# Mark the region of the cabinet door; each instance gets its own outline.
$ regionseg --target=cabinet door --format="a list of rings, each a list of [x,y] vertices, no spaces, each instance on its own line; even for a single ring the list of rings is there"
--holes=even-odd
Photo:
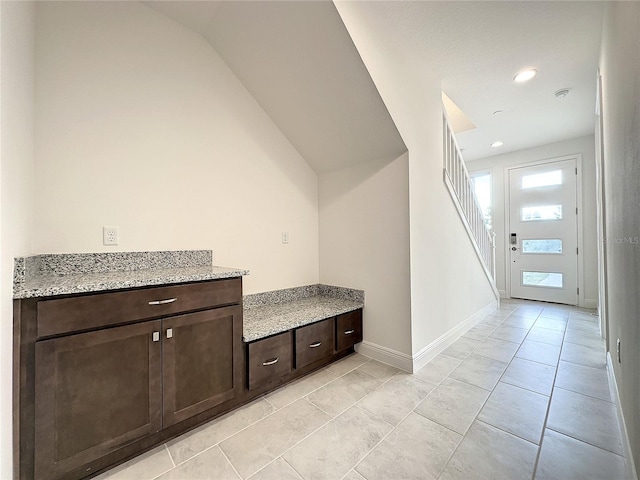
[[[129,442],[161,430],[161,363],[160,320],[108,329],[37,342],[35,349],[36,374],[35,393],[35,479],[49,479],[102,456]]]
[[[163,320],[163,331],[164,427],[174,424],[233,398],[242,391],[242,375],[244,354],[242,348],[242,306],[233,306],[172,317]]]

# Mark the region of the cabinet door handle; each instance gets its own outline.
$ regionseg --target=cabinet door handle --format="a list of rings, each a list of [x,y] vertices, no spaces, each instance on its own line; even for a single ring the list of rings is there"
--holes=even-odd
[[[172,303],[176,301],[177,299],[177,297],[173,298],[161,300],[151,301],[148,302],[149,305],[162,305]]]
[[[279,357],[275,357],[275,358],[268,360],[262,363],[263,366],[268,366],[276,364],[279,360]]]
[[[155,331],[155,332],[152,333],[152,341],[154,342],[158,342],[160,339],[160,332]]]
[[[173,332],[172,328],[168,328],[166,331],[166,338],[169,339],[173,337]]]
[[[344,332],[345,335],[349,335],[354,333],[355,331],[353,328],[352,330],[348,330]]]
[[[314,343],[313,343],[308,346],[311,348],[316,348],[318,347],[323,343],[319,341]]]

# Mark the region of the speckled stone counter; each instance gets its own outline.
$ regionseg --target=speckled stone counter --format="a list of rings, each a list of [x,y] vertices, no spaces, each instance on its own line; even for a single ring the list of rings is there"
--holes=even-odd
[[[313,285],[244,296],[243,327],[243,341],[250,342],[338,315],[359,309],[364,307],[364,291],[324,285]]]
[[[14,298],[18,299],[114,290],[139,287],[237,277],[246,275],[250,272],[244,269],[213,266],[213,253],[209,250],[191,251],[87,253],[83,254],[39,255],[14,259]]]

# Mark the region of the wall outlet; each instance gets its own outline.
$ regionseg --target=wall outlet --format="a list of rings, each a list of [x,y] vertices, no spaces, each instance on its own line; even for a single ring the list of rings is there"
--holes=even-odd
[[[119,228],[114,226],[103,226],[103,245],[118,245],[119,237]]]
[[[288,244],[289,242],[289,233],[287,232],[282,232],[282,244]]]

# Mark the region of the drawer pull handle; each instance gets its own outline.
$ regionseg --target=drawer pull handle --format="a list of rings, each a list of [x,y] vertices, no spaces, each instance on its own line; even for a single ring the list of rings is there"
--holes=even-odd
[[[321,346],[322,342],[318,342],[320,341],[313,343],[308,346],[311,348],[316,348],[320,346]]]
[[[173,332],[172,328],[168,328],[166,331],[166,338],[169,339],[173,337]]]
[[[176,298],[165,299],[163,300],[149,301],[148,304],[151,305],[162,305],[172,303],[176,301],[177,300],[177,296]]]
[[[156,331],[152,333],[152,341],[154,342],[158,342],[160,339],[160,333],[157,331]]]
[[[261,364],[264,366],[268,366],[276,364],[279,360],[279,357],[277,357],[266,361]]]
[[[352,330],[348,330],[344,332],[345,335],[349,335],[354,333],[355,331],[353,328]]]

